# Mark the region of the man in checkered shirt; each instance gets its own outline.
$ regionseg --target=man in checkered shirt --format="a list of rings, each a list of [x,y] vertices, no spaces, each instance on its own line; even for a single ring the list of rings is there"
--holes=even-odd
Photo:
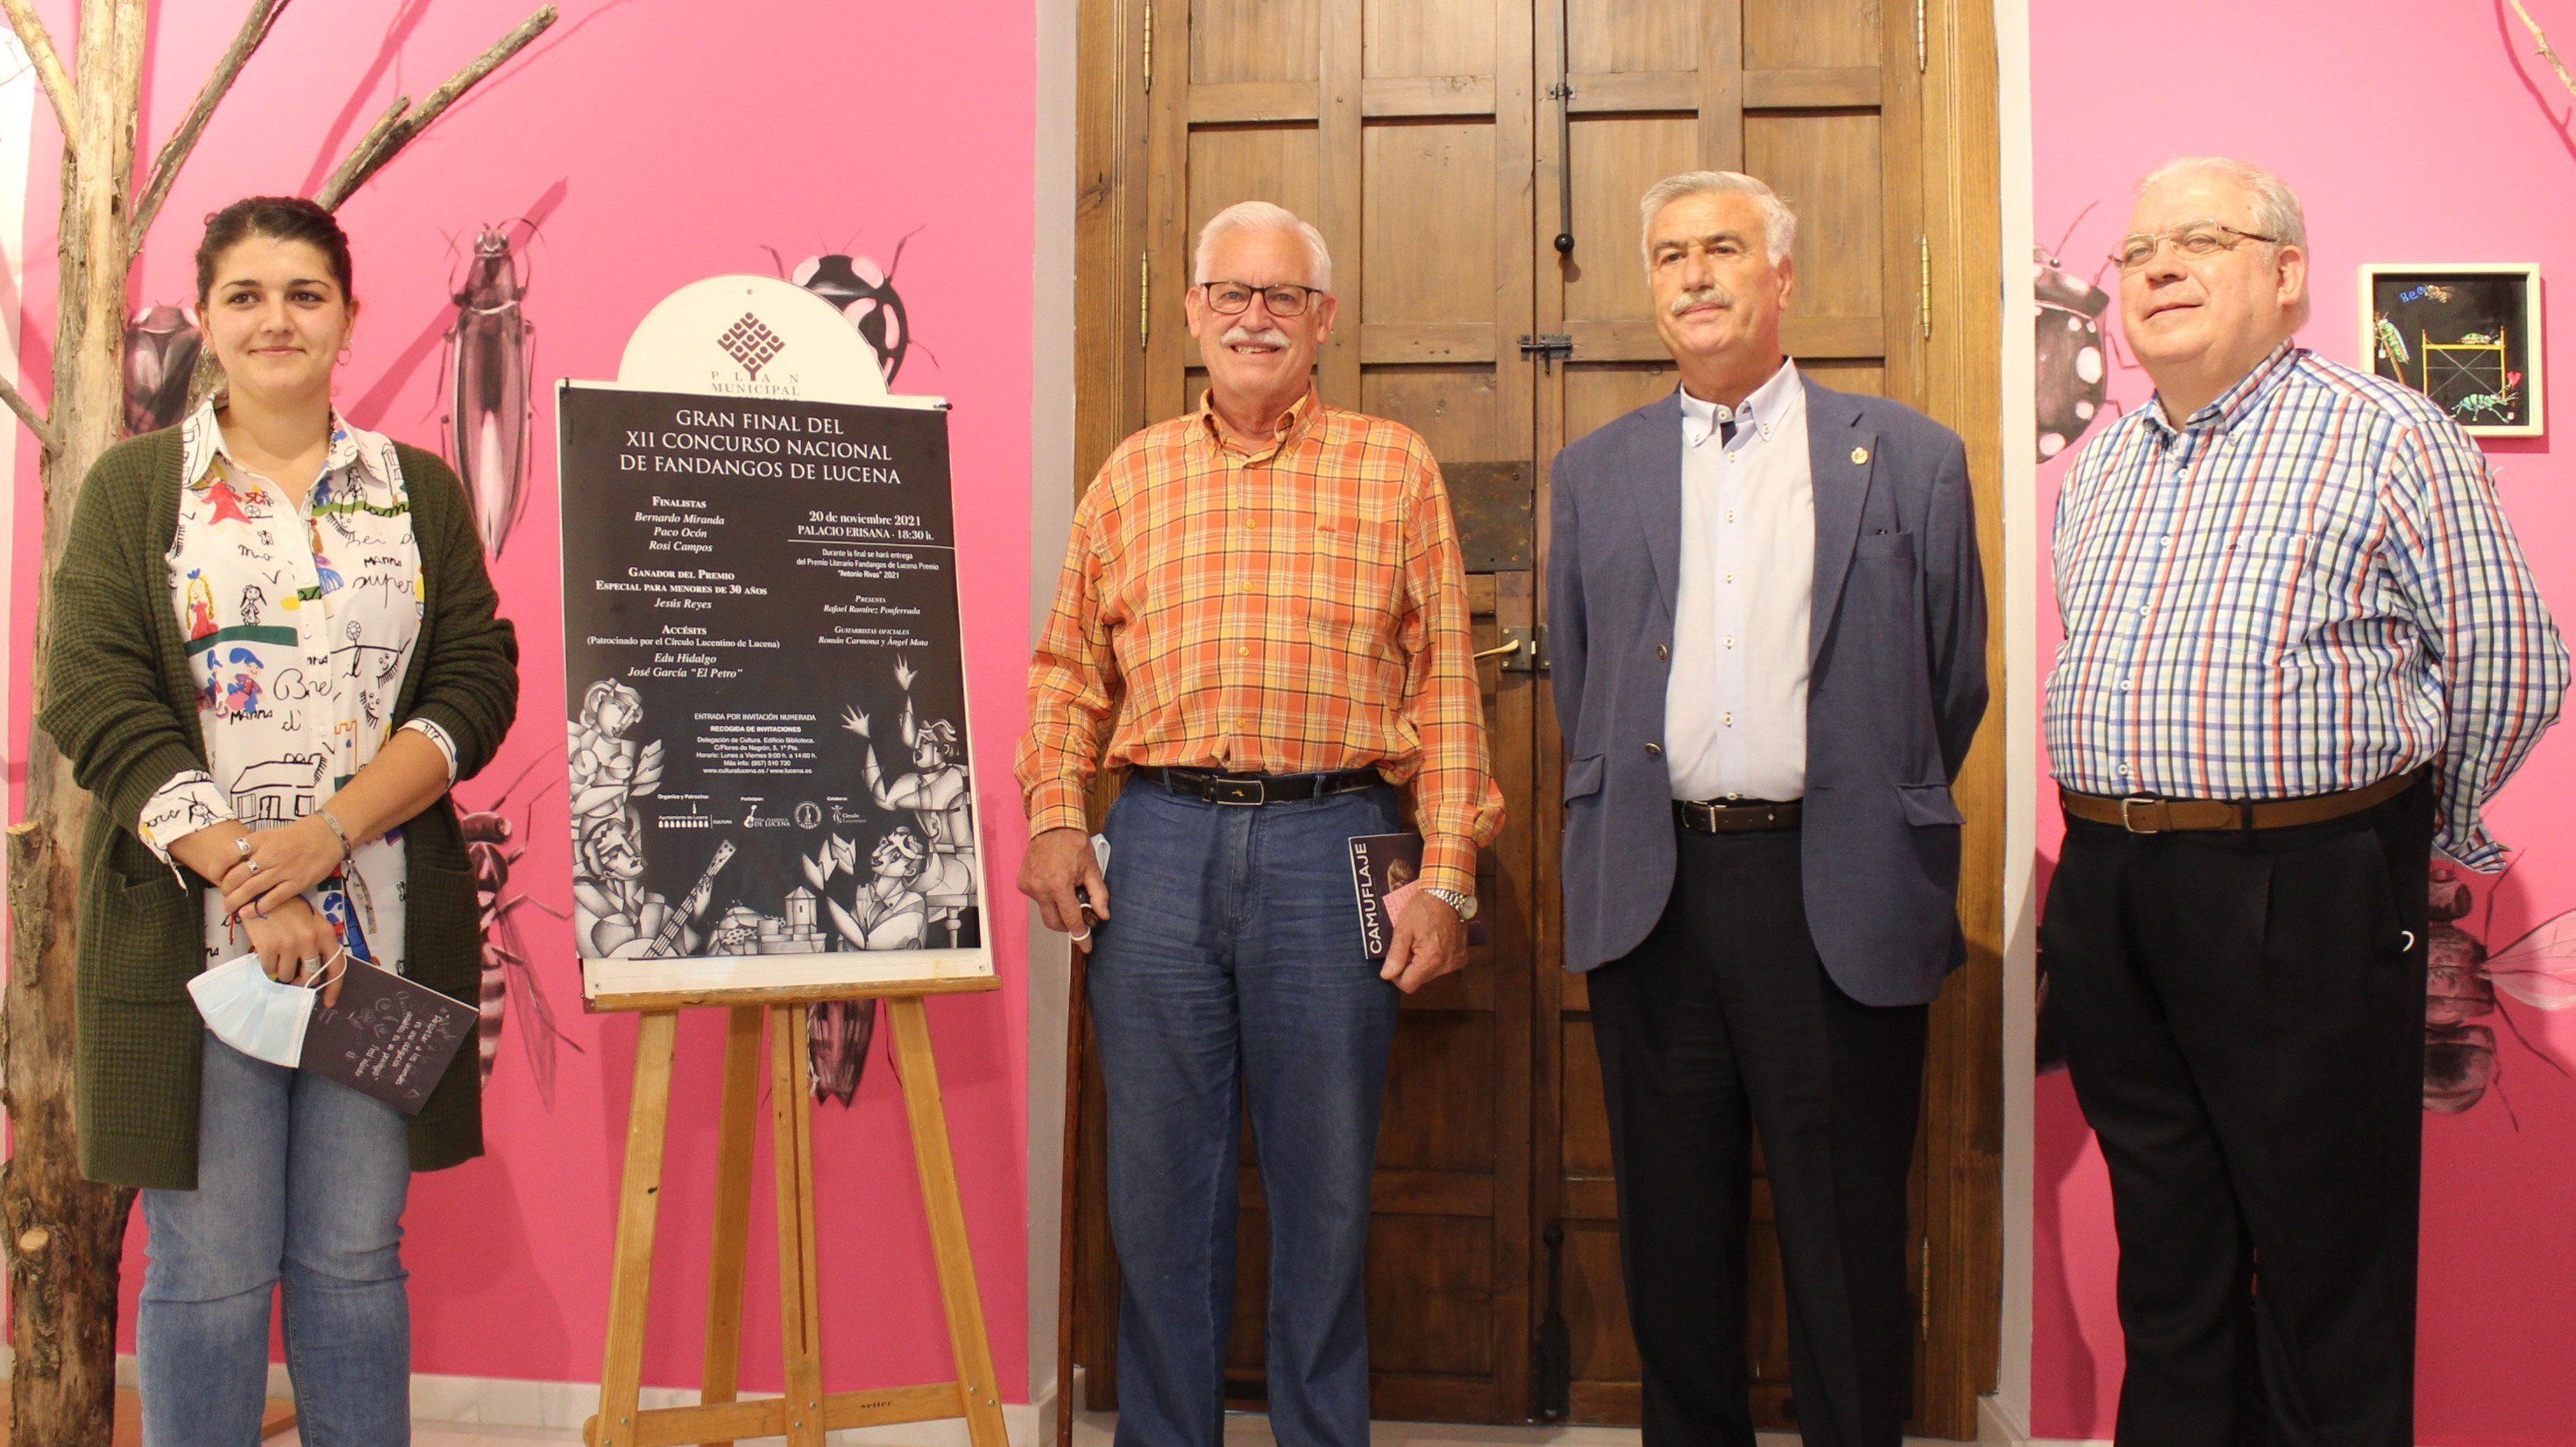
[[[2064,480],[2053,553],[2065,636],[2047,685],[2046,742],[2068,824],[2039,939],[2075,1088],[2109,1165],[2121,1255],[2118,1296],[2128,1352],[2116,1440],[2141,1447],[2261,1441],[2411,1447],[2429,851],[2490,871],[2503,855],[2479,813],[2557,715],[2568,661],[2475,446],[2427,397],[2297,347],[2310,277],[2298,199],[2270,173],[2229,159],[2176,161],[2145,180],[2118,260],[2123,331],[2158,392],[2090,443]]]
[[[1501,828],[1503,802],[1489,766],[1460,552],[1440,472],[1422,438],[1399,424],[1322,403],[1310,373],[1337,314],[1324,238],[1282,207],[1251,201],[1220,211],[1202,232],[1185,308],[1210,384],[1198,411],[1138,431],[1112,454],[1078,505],[1058,593],[1030,666],[1030,726],[1017,762],[1032,834],[1020,883],[1047,923],[1090,949],[1087,990],[1108,1104],[1109,1214],[1122,1269],[1119,1447],[1218,1447],[1235,1270],[1238,1121],[1248,1105],[1269,1219],[1268,1402],[1273,1433],[1285,1447],[1366,1447],[1369,1427],[1364,1267],[1378,1121],[1399,1000],[1463,964],[1479,851]],[[1392,923],[1382,962],[1362,942],[1349,839],[1404,830],[1396,789],[1409,788],[1422,848],[1419,881],[1386,896]],[[1085,791],[1101,766],[1128,776],[1105,824],[1106,870],[1086,837]]]

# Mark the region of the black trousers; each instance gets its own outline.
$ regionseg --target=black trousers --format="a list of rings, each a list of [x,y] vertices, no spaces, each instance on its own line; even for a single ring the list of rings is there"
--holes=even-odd
[[[2431,788],[2425,785],[2350,820],[2260,833],[2147,835],[2071,820],[2040,930],[2074,1085],[2108,1162],[2120,1251],[2117,1292],[2128,1361],[2116,1432],[2121,1447],[2411,1447]]]
[[[1822,969],[1805,919],[1798,830],[1714,836],[1681,831],[1674,893],[1657,927],[1633,954],[1595,969],[1588,982],[1612,1133],[1624,1275],[1643,1372],[1643,1434],[1647,1447],[1752,1447],[1746,1356],[1747,1235],[1754,1131],[1759,1131],[1787,1288],[1795,1412],[1807,1447],[1897,1447],[1910,1394],[1913,1320],[1908,1308],[1907,1184],[1920,1097],[1927,1007],[1863,1007],[1841,992]]]

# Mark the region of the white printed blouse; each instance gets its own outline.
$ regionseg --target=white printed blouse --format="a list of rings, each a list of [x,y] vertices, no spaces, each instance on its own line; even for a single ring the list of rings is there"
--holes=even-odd
[[[420,630],[425,605],[421,565],[395,445],[383,435],[355,428],[333,413],[330,447],[318,477],[299,494],[244,467],[228,450],[211,397],[184,422],[182,488],[167,569],[192,671],[208,769],[180,771],[152,796],[141,812],[139,837],[167,863],[169,843],[229,818],[263,830],[311,815],[373,758],[391,735],[390,715]],[[400,828],[357,848],[344,865],[306,895],[353,957],[399,972],[404,968],[404,845]],[[208,890],[205,941],[210,964],[249,952],[250,939],[225,918],[222,894]],[[429,736],[456,769],[455,744],[436,725],[416,719],[405,726]]]

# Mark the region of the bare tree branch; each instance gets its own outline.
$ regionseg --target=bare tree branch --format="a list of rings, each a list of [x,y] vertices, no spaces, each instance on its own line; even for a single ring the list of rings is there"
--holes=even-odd
[[[2544,32],[2520,0],[2508,0],[2521,22],[2534,38],[2538,54],[2549,63],[2562,83],[2572,95],[2576,95],[2576,80],[2552,49]]]
[[[154,220],[178,174],[211,117],[253,52],[261,45],[290,0],[255,0],[236,36],[197,95],[187,115],[157,155],[148,174],[148,180],[134,209],[129,234],[129,251],[140,253]]]
[[[334,210],[461,96],[551,26],[558,19],[555,5],[545,4],[505,38],[434,91],[417,109],[407,109],[408,101],[398,101],[337,167],[315,200],[325,208]],[[0,4],[22,4],[25,0],[0,0]]]
[[[30,401],[4,377],[0,377],[0,399],[22,420],[45,450],[54,451],[56,444],[50,420],[36,410]]]
[[[75,119],[76,102],[72,83],[40,18],[34,12],[32,0],[0,0],[0,7],[28,54],[61,125],[67,149],[78,150],[79,127]]]

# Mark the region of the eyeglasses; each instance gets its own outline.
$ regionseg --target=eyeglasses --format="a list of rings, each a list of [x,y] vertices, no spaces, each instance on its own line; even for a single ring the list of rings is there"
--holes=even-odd
[[[1312,297],[1323,294],[1322,289],[1294,284],[1277,284],[1262,288],[1236,281],[1212,281],[1199,284],[1211,309],[1222,315],[1235,315],[1245,312],[1255,295],[1260,296],[1267,314],[1275,318],[1294,318],[1305,313]]]
[[[2123,273],[2137,272],[2151,263],[2165,242],[2170,241],[2178,255],[2198,260],[2232,249],[2246,240],[2279,245],[2278,238],[2254,233],[2213,221],[2199,221],[2163,232],[2134,234],[2126,237],[2111,258]]]

